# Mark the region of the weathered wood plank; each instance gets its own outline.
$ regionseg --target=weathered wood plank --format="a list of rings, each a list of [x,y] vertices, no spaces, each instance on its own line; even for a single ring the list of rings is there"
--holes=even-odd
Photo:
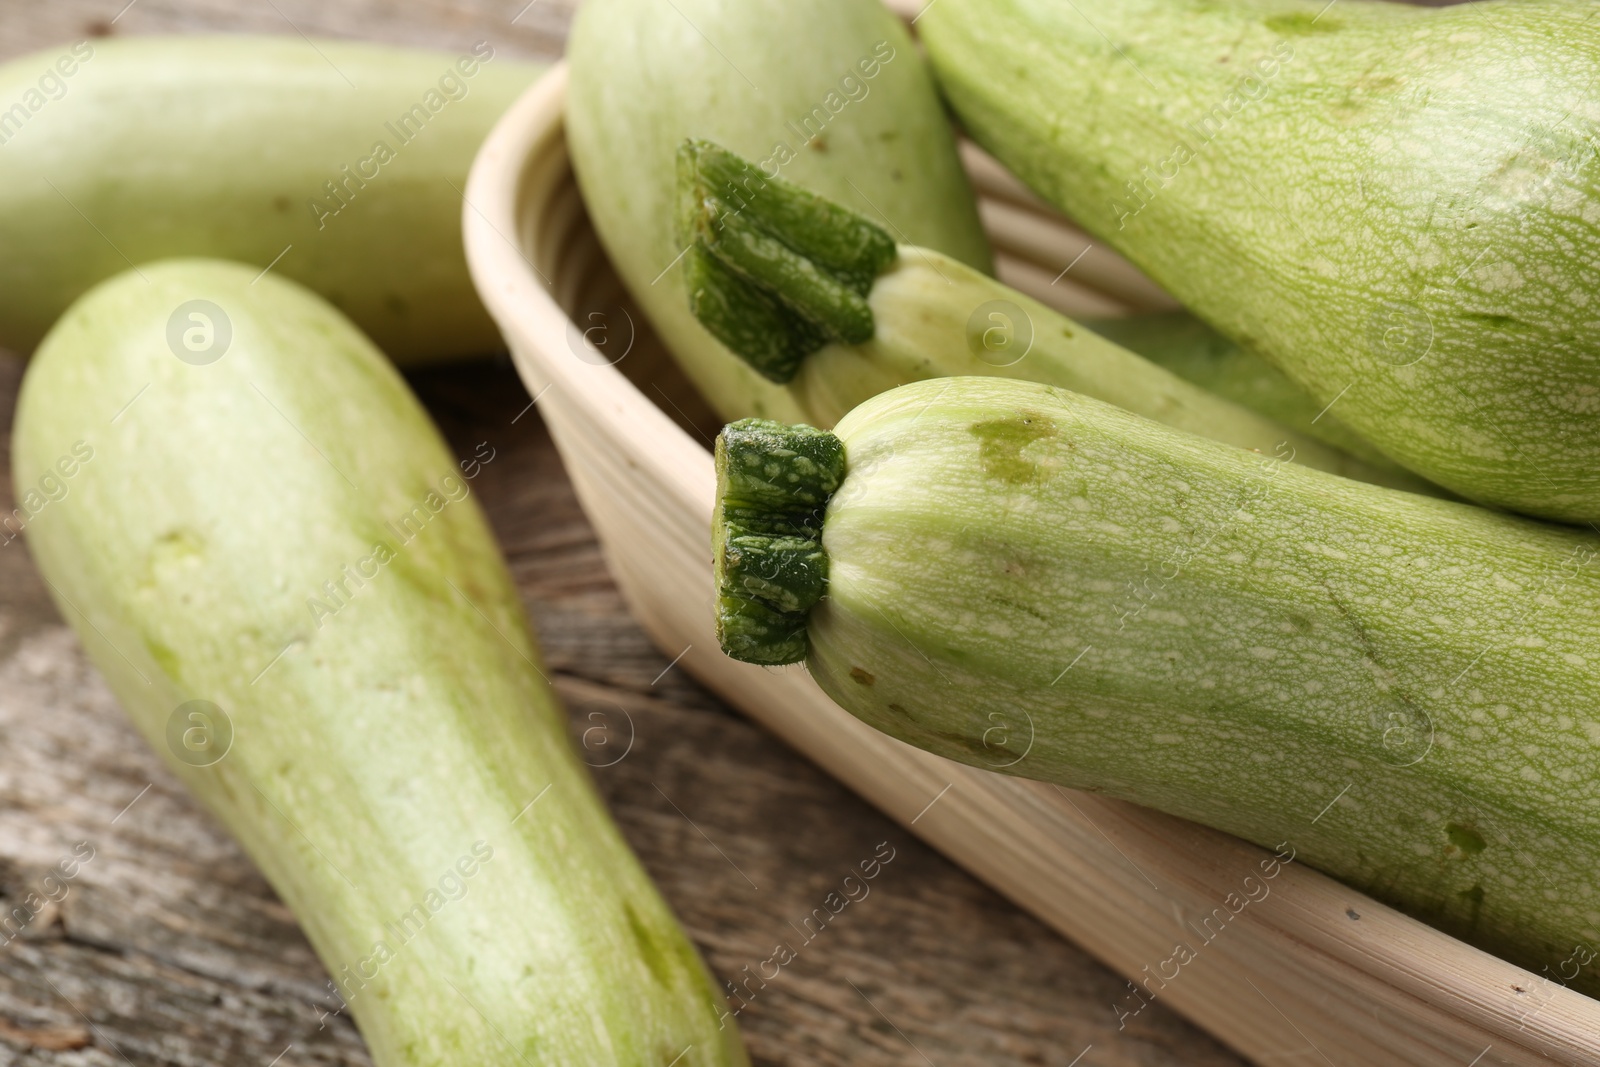
[[[1111,1009],[1123,981],[962,873],[670,666],[628,618],[546,433],[505,360],[417,374],[414,383],[460,456],[486,441],[496,455],[474,484],[506,551],[587,759],[618,822],[721,979],[742,983],[740,1021],[759,1064],[1014,1064],[1091,1065],[1238,1064],[1236,1057],[1157,1005],[1120,1033]],[[0,950],[0,1065],[366,1065],[359,1036],[327,991],[327,977],[289,914],[244,855],[144,746],[84,658],[19,541],[0,548],[0,902],[6,913],[33,893],[62,892]],[[246,31],[357,36],[454,48],[487,36],[513,53],[547,56],[559,47],[570,11],[566,0],[540,0],[515,19],[525,0],[317,3],[295,0],[249,5],[221,0],[138,0],[110,27],[125,0],[61,0],[0,13],[0,59],[92,32]],[[0,355],[0,501],[11,500],[9,433],[22,362]],[[865,897],[832,914],[826,903],[847,873],[882,849],[893,853]],[[45,885],[46,872],[85,841],[94,851],[69,883]],[[775,976],[767,962],[782,943],[795,955]]]

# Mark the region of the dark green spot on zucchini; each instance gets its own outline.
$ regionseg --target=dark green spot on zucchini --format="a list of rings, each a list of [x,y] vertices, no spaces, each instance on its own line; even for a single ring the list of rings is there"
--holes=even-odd
[[[1024,413],[1017,416],[975,423],[970,428],[971,435],[978,437],[980,462],[987,475],[1011,483],[1025,483],[1038,480],[1040,472],[1038,464],[1024,457],[1023,451],[1032,444],[1058,436],[1059,431],[1053,421],[1039,414]]]
[[[1450,843],[1461,855],[1469,857],[1478,855],[1486,849],[1487,843],[1480,834],[1468,827],[1455,823],[1450,823],[1446,825],[1446,834]]]

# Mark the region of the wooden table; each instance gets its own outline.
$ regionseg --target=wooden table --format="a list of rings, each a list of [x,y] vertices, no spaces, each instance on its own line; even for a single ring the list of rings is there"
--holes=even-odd
[[[590,745],[591,764],[627,755],[594,773],[616,819],[718,975],[730,979],[769,955],[854,865],[886,840],[897,853],[868,896],[842,913],[745,1010],[740,1022],[758,1064],[916,1065],[1223,1065],[1242,1061],[1157,1003],[1119,1032],[1112,1009],[1124,981],[979,884],[671,667],[627,616],[548,437],[533,414],[511,422],[528,401],[506,359],[414,375],[412,382],[460,455],[487,439],[499,454],[475,485],[493,521],[570,712],[575,740],[597,725],[614,725],[611,749]],[[0,951],[0,1065],[362,1065],[371,1061],[347,1017],[318,1020],[331,1003],[325,974],[288,912],[237,846],[181,788],[129,725],[53,606],[20,540],[0,550],[0,904],[6,910],[81,839],[96,849],[67,895]],[[362,37],[456,49],[491,34],[497,47],[532,58],[558,55],[572,8],[560,0],[408,0],[133,0],[57,0],[45,6],[8,3],[0,14],[0,60],[85,35],[233,31]],[[0,499],[11,505],[9,431],[23,360],[0,352]]]

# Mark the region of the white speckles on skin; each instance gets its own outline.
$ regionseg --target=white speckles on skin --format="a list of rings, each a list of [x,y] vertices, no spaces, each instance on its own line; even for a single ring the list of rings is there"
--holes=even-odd
[[[1147,0],[1104,6],[1083,34],[1061,22],[1030,33],[1032,5],[1013,5],[1001,26],[970,23],[931,46],[956,109],[1010,165],[1080,218],[1110,223],[1109,237],[1187,305],[1257,346],[1327,400],[1355,376],[1363,382],[1340,401],[1341,415],[1392,456],[1467,495],[1570,520],[1600,516],[1600,492],[1592,476],[1600,451],[1600,422],[1584,410],[1551,424],[1550,410],[1576,386],[1596,379],[1590,334],[1574,311],[1600,249],[1600,184],[1577,150],[1596,139],[1600,100],[1592,90],[1597,65],[1582,3],[1474,5],[1411,14],[1335,8],[1340,33],[1308,40],[1259,101],[1229,124],[1227,152],[1206,152],[1122,231],[1105,209],[1144,164],[1169,154],[1174,124],[1208,109],[1236,75],[1197,58],[1270,43],[1258,16],[1224,6],[1184,3],[1182,13]],[[1419,305],[1430,321],[1431,353],[1404,373],[1373,358],[1368,329],[1383,300]],[[1149,46],[1134,68],[1104,43],[1149,33],[1150,22],[1183,18],[1184,32]],[[1025,78],[981,61],[980,43],[1001,48],[1011,32],[1026,38],[1034,59]],[[1162,115],[1138,108],[1149,92],[1145,76],[1163,85]],[[969,17],[933,9],[929,28]],[[1093,109],[1077,106],[1090,87],[1098,94]]]
[[[1560,405],[1561,409],[1570,413],[1588,416],[1600,412],[1600,389],[1590,386],[1582,386],[1574,389],[1565,397]]]
[[[1513,291],[1522,287],[1524,283],[1522,275],[1510,260],[1481,266],[1475,273],[1479,286],[1486,292],[1500,292]]]

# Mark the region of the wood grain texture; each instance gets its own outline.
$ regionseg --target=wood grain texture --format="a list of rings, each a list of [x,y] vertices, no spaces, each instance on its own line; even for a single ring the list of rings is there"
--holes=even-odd
[[[674,669],[628,618],[550,442],[510,366],[504,360],[419,374],[412,381],[460,456],[487,441],[496,456],[475,483],[533,618],[580,744],[614,816],[719,976],[753,992],[739,1018],[759,1064],[1115,1065],[1238,1064],[1240,1060],[1157,1004],[1119,1033],[1112,1009],[1124,982],[977,883]],[[14,941],[0,946],[0,1065],[369,1064],[361,1039],[328,992],[327,977],[288,913],[237,846],[180,788],[129,725],[50,602],[20,540],[0,549],[0,909],[45,890],[45,872],[85,840],[95,855]],[[515,55],[549,56],[559,49],[571,5],[562,0],[440,0],[328,4],[297,0],[134,0],[61,0],[0,11],[0,59],[91,33],[238,31],[361,37],[455,48],[486,37]],[[808,939],[800,926],[882,841],[896,851],[866,898],[847,906]],[[9,434],[22,361],[3,355],[0,373],[0,500],[11,501]],[[784,942],[797,957],[765,986],[748,978]]]

